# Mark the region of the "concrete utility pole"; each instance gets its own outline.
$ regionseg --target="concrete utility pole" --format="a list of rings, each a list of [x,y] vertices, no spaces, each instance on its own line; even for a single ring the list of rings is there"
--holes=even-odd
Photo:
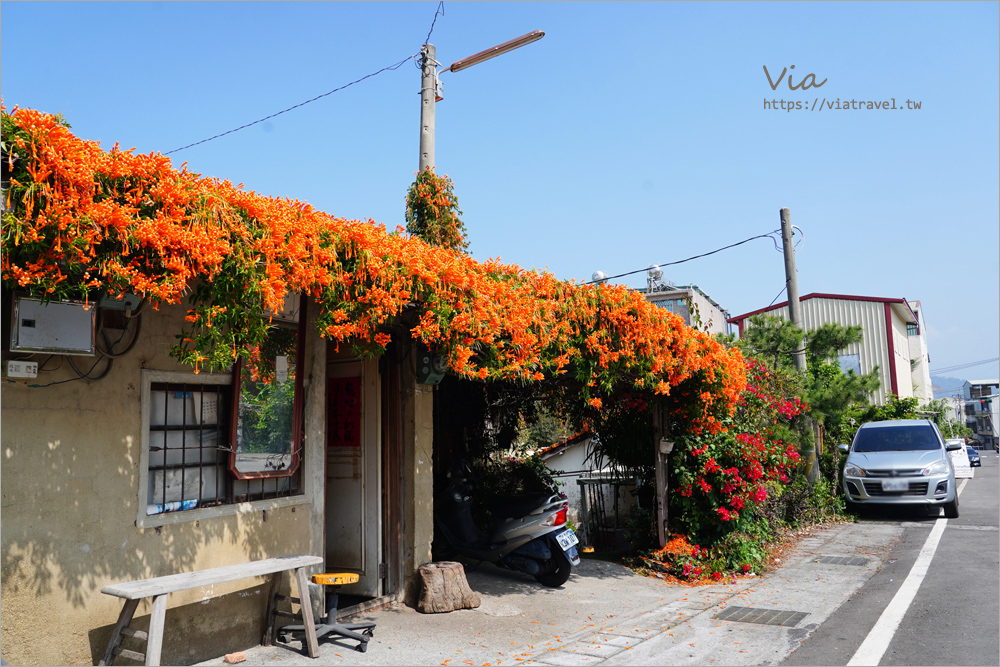
[[[796,328],[802,329],[802,320],[795,262],[792,226],[790,222],[790,210],[784,206],[780,211],[781,228],[783,245],[789,312],[790,319]],[[797,369],[802,371],[806,370],[805,346],[794,352],[794,362]]]
[[[435,115],[437,79],[435,55],[436,51],[434,45],[428,43],[423,45],[421,52],[422,57],[421,61],[422,81],[420,94],[421,98],[419,161],[419,170],[422,171],[426,168],[435,166]]]
[[[426,43],[421,48],[421,69],[422,73],[421,96],[421,117],[419,171],[435,166],[435,103],[442,98],[437,95],[440,91],[437,70],[439,63],[435,60],[436,52],[434,45]],[[542,30],[536,30],[453,63],[441,72],[457,72],[538,40],[545,36]]]
[[[790,220],[790,210],[786,207],[781,207],[780,214],[790,320],[799,330],[803,328],[794,253],[794,248],[792,226]],[[822,431],[819,423],[810,420],[810,425],[816,442],[803,452],[807,479],[813,485],[820,477],[819,465],[817,456],[821,453],[822,441]],[[800,349],[796,350],[793,354],[795,365],[798,370],[805,371],[807,367],[804,344]]]

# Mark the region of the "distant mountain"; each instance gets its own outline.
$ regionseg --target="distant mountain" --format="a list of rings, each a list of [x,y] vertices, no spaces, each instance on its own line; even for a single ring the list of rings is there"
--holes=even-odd
[[[960,392],[966,380],[957,378],[937,376],[932,375],[931,380],[934,398],[937,399],[948,397],[953,397]]]

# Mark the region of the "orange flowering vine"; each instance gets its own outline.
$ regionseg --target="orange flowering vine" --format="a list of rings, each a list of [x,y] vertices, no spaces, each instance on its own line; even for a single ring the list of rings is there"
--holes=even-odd
[[[580,395],[597,410],[618,393],[640,391],[684,400],[684,418],[711,432],[719,429],[719,418],[732,409],[746,381],[742,358],[704,334],[685,326],[677,316],[648,304],[638,293],[620,286],[579,284],[491,259],[481,263],[464,254],[465,240],[450,182],[428,173],[418,175],[412,202],[453,216],[442,247],[374,222],[337,218],[296,200],[263,196],[226,181],[196,175],[159,154],[140,155],[77,138],[59,117],[29,109],[2,110],[3,153],[11,176],[0,244],[3,284],[47,298],[77,298],[97,289],[116,295],[129,291],[155,303],[188,303],[187,324],[171,354],[197,368],[221,368],[264,341],[268,323],[260,314],[280,308],[288,291],[303,294],[319,305],[318,334],[378,355],[390,339],[383,327],[415,304],[419,314],[409,332],[412,337],[447,357],[451,370],[460,376],[490,381],[577,383]],[[694,399],[673,396],[679,386]]]
[[[418,172],[415,181],[407,192],[406,203],[406,231],[432,245],[464,252],[468,246],[467,236],[464,224],[459,217],[462,213],[458,208],[458,202],[454,194],[452,181],[446,176],[441,177],[434,173],[434,167],[429,167]]]

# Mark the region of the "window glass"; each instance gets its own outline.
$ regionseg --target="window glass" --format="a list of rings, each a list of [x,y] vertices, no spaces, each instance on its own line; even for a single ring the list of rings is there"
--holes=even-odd
[[[941,446],[932,428],[925,425],[878,427],[859,429],[853,447],[853,452],[917,451],[939,450]]]
[[[224,501],[228,493],[225,446],[227,429],[226,410],[229,386],[223,385],[152,383],[150,387],[148,482],[146,515],[150,515],[214,505]]]
[[[240,479],[287,476],[293,473],[298,465],[299,453],[296,443],[300,441],[297,417],[298,358],[299,338],[297,328],[274,326],[269,329],[266,343],[258,349],[252,350],[249,361],[242,363],[239,370],[239,399],[236,420],[236,441],[231,461],[232,472]]]
[[[838,356],[838,361],[840,368],[845,375],[849,371],[853,371],[856,375],[861,375],[860,354],[847,354]]]

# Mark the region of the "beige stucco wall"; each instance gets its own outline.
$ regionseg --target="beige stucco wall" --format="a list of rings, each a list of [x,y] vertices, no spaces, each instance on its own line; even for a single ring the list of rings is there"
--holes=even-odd
[[[41,388],[28,387],[76,377],[68,365],[26,381],[4,378],[2,393],[2,657],[12,664],[93,665],[100,656],[123,602],[99,592],[101,587],[110,583],[201,569],[292,553],[316,553],[320,541],[312,527],[322,516],[322,481],[308,474],[303,477],[307,493],[298,505],[271,506],[264,516],[268,501],[227,508],[229,516],[208,517],[145,529],[135,527],[140,497],[141,369],[190,371],[167,355],[184,323],[185,307],[163,307],[143,313],[141,338],[101,382],[74,381]],[[262,579],[251,579],[170,595],[163,652],[163,664],[188,664],[259,643],[265,603]],[[307,423],[322,425],[324,419],[308,413],[323,402],[307,395]],[[305,465],[315,465],[316,455],[322,461],[322,447],[307,447]],[[135,626],[142,627],[150,610],[145,602],[137,610]],[[307,357],[322,370],[326,359],[307,348]],[[77,357],[81,369],[89,369],[94,360]],[[312,442],[322,442],[322,433],[312,435]]]

